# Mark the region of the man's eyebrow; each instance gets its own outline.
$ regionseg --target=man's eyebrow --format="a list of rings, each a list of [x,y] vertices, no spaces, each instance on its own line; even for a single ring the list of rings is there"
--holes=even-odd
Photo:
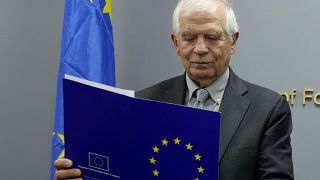
[[[181,36],[185,37],[183,36],[191,36],[196,34],[194,33],[186,32],[182,32],[181,35]]]
[[[217,35],[222,36],[223,33],[220,31],[214,31],[210,32],[204,34],[206,35],[210,35],[208,36],[212,35],[216,35],[215,36]]]

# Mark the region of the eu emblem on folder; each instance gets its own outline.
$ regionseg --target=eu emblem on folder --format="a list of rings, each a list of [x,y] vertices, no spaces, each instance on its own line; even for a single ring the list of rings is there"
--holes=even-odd
[[[84,180],[111,180],[115,179],[132,180],[218,180],[218,168],[220,117],[220,113],[191,108],[182,106],[140,99],[112,92],[86,82],[76,81],[72,78],[64,79],[64,92],[66,157],[72,159],[75,167],[81,169]]]

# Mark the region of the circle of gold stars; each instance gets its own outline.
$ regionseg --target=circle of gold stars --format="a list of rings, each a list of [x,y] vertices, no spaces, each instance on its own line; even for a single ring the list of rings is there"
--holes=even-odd
[[[159,154],[161,150],[162,147],[166,147],[170,145],[168,144],[172,144],[176,146],[185,146],[185,150],[193,152],[194,151],[194,147],[190,142],[183,144],[181,139],[180,139],[177,137],[171,141],[165,138],[161,140],[161,145],[159,146],[155,145],[157,146],[152,147],[152,150],[153,154]],[[194,160],[201,163],[202,157],[199,153],[195,153],[197,154],[194,154]],[[156,166],[157,162],[157,160],[153,155],[149,160],[149,161],[152,166]],[[200,176],[200,174],[204,174],[205,170],[203,166],[199,166],[198,168],[197,166],[197,172]],[[155,177],[159,177],[160,173],[158,169],[155,168],[152,172],[153,176]],[[196,177],[192,180],[200,180],[199,177]]]

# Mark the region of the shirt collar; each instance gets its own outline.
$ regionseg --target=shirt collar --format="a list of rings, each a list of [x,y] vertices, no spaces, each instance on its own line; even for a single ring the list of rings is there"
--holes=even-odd
[[[216,103],[220,104],[229,78],[229,67],[228,67],[222,76],[221,76],[207,87],[205,89],[209,92],[210,96]],[[191,100],[193,93],[199,88],[190,78],[186,72],[186,81],[188,89],[188,94],[187,96],[188,100]]]

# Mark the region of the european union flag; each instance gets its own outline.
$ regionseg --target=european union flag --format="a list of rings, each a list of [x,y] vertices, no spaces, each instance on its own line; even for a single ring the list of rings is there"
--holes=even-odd
[[[64,156],[64,130],[63,95],[62,91],[63,87],[62,80],[64,73],[85,79],[113,86],[115,86],[115,74],[114,47],[111,20],[112,15],[111,6],[111,0],[65,0],[65,9],[63,29],[61,53],[61,58],[58,76],[57,85],[56,108],[52,146],[52,162],[58,158]],[[51,179],[53,179],[54,168],[52,166],[51,171]]]
[[[163,103],[124,96],[104,90],[86,85],[70,80],[64,79],[65,107],[65,135],[68,140],[66,143],[66,157],[72,159],[75,167],[81,169],[84,180],[112,180],[116,179],[135,180],[218,180],[218,170],[220,119],[220,113],[191,108],[183,106]]]
[[[95,168],[99,170],[105,171],[109,171],[109,158],[103,155],[98,154],[90,152],[88,153],[89,157],[88,156],[89,160],[89,167],[91,168]]]

